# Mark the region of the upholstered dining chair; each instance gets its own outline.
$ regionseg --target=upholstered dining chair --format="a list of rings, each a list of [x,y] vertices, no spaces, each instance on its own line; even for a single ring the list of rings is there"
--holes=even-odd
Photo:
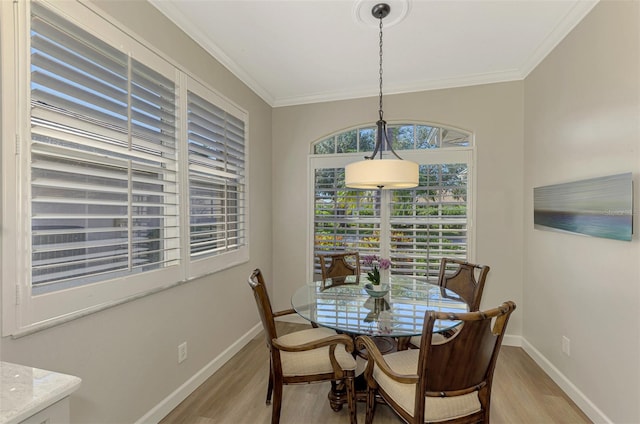
[[[382,356],[371,338],[367,336],[359,336],[356,340],[357,347],[368,351],[368,362],[364,373],[368,386],[367,395],[366,424],[372,423],[375,411],[377,394],[407,423],[489,423],[492,382],[496,362],[509,318],[516,306],[512,301],[508,301],[491,310],[455,314],[431,311],[426,311],[420,348],[399,351]],[[434,322],[439,319],[462,320],[462,326],[456,334],[440,343],[432,343],[432,333]]]
[[[356,362],[352,354],[354,347],[353,339],[346,335],[340,335],[327,328],[312,328],[278,336],[274,318],[296,312],[292,309],[278,312],[273,312],[261,270],[255,269],[251,275],[248,282],[253,291],[260,317],[263,325],[267,343],[270,353],[270,365],[266,404],[270,404],[273,393],[272,424],[279,424],[282,401],[283,385],[288,384],[317,382],[322,381],[343,381],[346,387],[351,424],[356,424],[356,407],[354,385],[354,374]]]
[[[358,252],[342,252],[344,253],[324,254],[318,254],[323,279],[347,276],[360,274],[360,258]]]
[[[486,265],[473,264],[465,261],[449,258],[442,258],[440,267],[438,283],[440,286],[451,290],[457,294],[469,305],[470,311],[479,311],[483,291],[487,275],[490,271],[490,267]],[[454,269],[453,273],[449,272],[453,265]]]
[[[469,305],[469,311],[477,311],[479,310],[485,283],[490,267],[486,265],[473,264],[465,261],[451,258],[441,258],[438,282],[440,287],[449,289],[459,296],[459,297]],[[415,347],[420,346],[420,336],[414,336],[409,340],[410,346]],[[443,336],[437,334],[433,339],[440,341]],[[450,271],[453,267],[453,272]]]

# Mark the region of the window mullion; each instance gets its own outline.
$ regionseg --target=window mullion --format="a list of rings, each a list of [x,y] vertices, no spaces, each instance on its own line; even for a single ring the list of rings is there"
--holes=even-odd
[[[185,280],[190,274],[190,266],[189,229],[190,208],[189,195],[189,176],[188,129],[188,108],[183,100],[178,110],[178,139],[182,141],[178,145],[177,153],[180,165],[178,169],[179,190],[179,220],[180,236],[180,260],[184,267],[182,275]],[[187,99],[187,75],[180,73],[177,91],[177,99]]]
[[[128,176],[127,211],[127,233],[128,269],[132,270],[134,265],[133,238],[133,172],[132,161],[128,160]],[[132,105],[132,79],[133,75],[132,66],[132,59],[130,53],[127,57],[127,140],[129,153],[133,150],[132,121],[132,117],[133,113],[131,105]]]
[[[390,222],[392,202],[392,190],[378,190],[380,198],[380,255],[385,258],[390,258],[391,248],[390,244],[391,240],[391,226]]]

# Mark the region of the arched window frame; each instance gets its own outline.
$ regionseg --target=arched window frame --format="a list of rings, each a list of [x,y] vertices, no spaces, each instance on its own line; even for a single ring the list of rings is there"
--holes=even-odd
[[[356,250],[363,254],[376,254],[392,260],[392,273],[410,275],[432,282],[436,282],[440,258],[444,256],[474,261],[475,175],[475,144],[472,132],[449,126],[417,121],[389,122],[389,135],[395,149],[403,159],[415,161],[420,165],[420,184],[417,188],[408,190],[374,190],[370,191],[345,189],[339,175],[347,164],[361,159],[372,152],[375,138],[375,126],[357,126],[338,131],[311,143],[309,159],[309,226],[308,243],[310,260],[308,270],[309,277],[317,279],[319,275],[318,253],[326,253],[335,251]],[[446,218],[442,213],[443,207],[453,207],[461,202],[436,183],[426,186],[426,171],[451,179],[450,171],[453,167],[442,164],[461,164],[465,165],[466,191],[462,207],[466,213],[462,216],[453,216]],[[317,241],[317,229],[323,220],[331,225],[335,217],[334,223],[348,228],[323,234],[329,238],[322,241]],[[336,170],[327,181],[332,186],[324,190],[316,190],[316,170]],[[328,220],[316,219],[317,209],[322,193],[330,195],[324,199],[335,214],[328,213]],[[437,136],[434,143],[430,144],[420,140],[418,128],[434,130]],[[403,194],[430,193],[433,197],[423,196],[421,201],[408,203],[402,199]],[[362,242],[370,232],[377,232],[380,243],[375,243],[376,235],[371,238],[372,242]],[[443,236],[446,225],[460,230],[447,232],[454,236],[449,239]],[[400,215],[401,205],[410,205],[408,216]],[[339,232],[346,234],[351,231],[351,240],[339,239]],[[337,196],[342,196],[343,208],[338,206]],[[352,215],[338,218],[337,213]],[[439,234],[434,234],[434,228],[440,228]],[[421,213],[428,213],[423,220]]]

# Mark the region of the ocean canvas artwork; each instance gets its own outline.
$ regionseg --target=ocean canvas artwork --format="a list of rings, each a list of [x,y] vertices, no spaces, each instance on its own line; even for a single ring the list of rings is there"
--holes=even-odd
[[[618,240],[631,241],[633,230],[633,192],[632,173],[620,174],[568,183],[538,187],[534,188],[534,228],[542,230],[557,231]]]

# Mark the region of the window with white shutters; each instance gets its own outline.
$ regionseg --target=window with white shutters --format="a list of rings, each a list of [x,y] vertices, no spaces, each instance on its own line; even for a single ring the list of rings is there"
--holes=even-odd
[[[31,165],[32,283],[34,294],[91,283],[141,271],[175,265],[178,260],[175,100],[175,86],[171,80],[34,3],[32,7],[31,30]]]
[[[362,190],[346,188],[344,184],[344,167],[350,162],[362,159],[362,153],[371,153],[375,136],[375,128],[357,128],[340,133],[314,143],[310,160],[314,194],[313,223],[313,274],[319,276],[318,254],[345,251],[358,251],[362,255],[374,254],[391,259],[391,273],[413,276],[432,281],[437,279],[440,257],[468,258],[470,241],[470,172],[473,154],[470,134],[449,128],[417,124],[397,124],[389,126],[389,135],[395,149],[400,151],[403,158],[419,163],[419,184],[416,188],[395,190]]]
[[[246,244],[244,183],[245,171],[245,148],[244,143],[245,133],[244,120],[233,115],[190,91],[188,97],[189,184],[190,216],[190,254],[192,258],[219,254],[238,250]]]

